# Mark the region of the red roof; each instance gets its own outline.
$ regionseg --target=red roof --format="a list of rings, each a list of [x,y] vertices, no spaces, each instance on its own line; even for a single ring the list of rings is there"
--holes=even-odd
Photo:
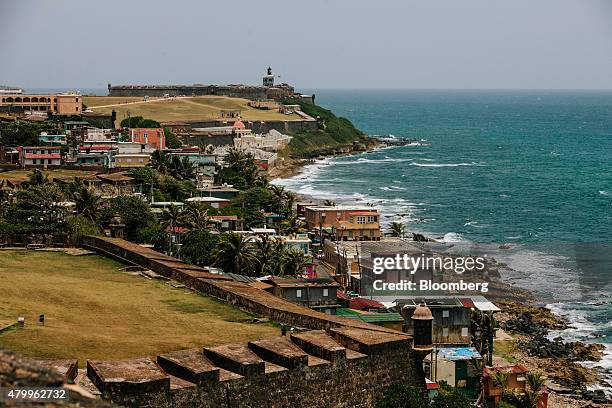
[[[513,374],[522,374],[528,372],[528,369],[522,365],[518,364],[514,365],[511,365],[498,367],[490,368],[485,367],[483,370],[483,376],[488,377],[493,372],[497,372],[504,371],[509,372]]]
[[[384,305],[376,301],[360,297],[356,297],[358,298],[353,298],[349,300],[349,308],[357,310],[374,309],[385,309]]]
[[[464,307],[469,309],[474,308],[474,304],[471,298],[461,298],[460,301]]]
[[[235,129],[244,129],[245,127],[244,123],[239,119],[234,122],[233,127]]]
[[[337,292],[337,298],[343,300],[350,301],[350,298],[345,292],[338,289]]]

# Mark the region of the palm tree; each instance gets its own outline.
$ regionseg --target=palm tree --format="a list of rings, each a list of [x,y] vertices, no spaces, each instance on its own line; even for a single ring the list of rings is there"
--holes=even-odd
[[[300,233],[304,231],[306,227],[306,223],[302,220],[295,214],[291,215],[281,222],[281,230],[284,234],[288,235],[292,235]]]
[[[244,165],[247,162],[248,156],[247,154],[240,150],[235,148],[231,148],[228,152],[224,159],[226,166],[236,170],[240,170]]]
[[[210,222],[209,209],[207,206],[201,204],[195,203],[190,203],[187,207],[183,212],[183,222],[185,226],[191,230],[207,229]]]
[[[225,235],[224,239],[220,242],[213,256],[215,260],[215,264],[226,271],[230,271],[237,274],[250,274],[256,261],[253,248],[253,244],[241,234],[230,233]]]
[[[172,204],[166,209],[165,209],[162,215],[162,227],[165,229],[170,229],[170,239],[169,246],[171,255],[175,254],[174,248],[174,244],[176,240],[177,242],[176,228],[182,224],[183,217],[181,209],[173,204]]]
[[[336,202],[335,202],[331,200],[328,199],[324,201],[324,206],[336,206]]]
[[[151,155],[151,159],[147,165],[153,168],[162,174],[167,174],[171,165],[169,157],[163,152],[159,150],[155,150]]]
[[[527,383],[532,391],[537,392],[541,390],[544,385],[545,381],[540,374],[536,373],[527,373],[526,376]]]
[[[296,248],[291,248],[286,250],[284,256],[284,271],[287,275],[294,276],[298,276],[304,267],[308,265],[310,260],[304,253],[304,252]]]
[[[275,246],[273,241],[267,236],[263,236],[260,240],[256,241],[254,245],[255,255],[257,261],[255,266],[257,275],[263,276],[267,274],[273,274],[273,267],[275,252]]]
[[[392,222],[390,226],[389,227],[390,232],[391,230],[391,235],[394,237],[403,237],[404,235],[405,227],[403,223],[399,222]]]
[[[284,202],[285,194],[285,190],[284,186],[274,185],[270,185],[269,189],[270,191],[273,195],[277,202],[282,203]]]
[[[77,213],[82,215],[86,218],[93,222],[97,222],[99,215],[100,197],[95,194],[93,190],[83,185],[74,195]]]
[[[34,169],[28,176],[28,182],[30,185],[34,185],[34,186],[48,183],[49,181],[48,175],[37,169]]]

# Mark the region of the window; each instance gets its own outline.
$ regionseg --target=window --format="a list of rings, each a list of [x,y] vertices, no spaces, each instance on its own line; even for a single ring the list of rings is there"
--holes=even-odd
[[[461,330],[461,336],[464,337],[468,337],[468,329],[467,327],[463,327]]]
[[[328,291],[329,290],[325,288],[324,290],[323,288],[323,297],[327,297],[329,295]]]
[[[79,109],[78,107],[75,108],[77,112]]]
[[[296,296],[297,298],[301,298],[302,296],[302,290],[299,290],[299,288],[296,292]]]
[[[442,317],[444,318],[448,318],[449,316],[449,310],[443,310],[442,313]]]
[[[377,220],[377,216],[368,216],[368,222],[371,223],[376,222]]]
[[[365,224],[366,222],[366,217],[364,216],[358,216],[357,219],[357,224]]]
[[[442,330],[442,336],[444,337],[448,337],[449,333],[449,329],[446,327],[445,326]]]

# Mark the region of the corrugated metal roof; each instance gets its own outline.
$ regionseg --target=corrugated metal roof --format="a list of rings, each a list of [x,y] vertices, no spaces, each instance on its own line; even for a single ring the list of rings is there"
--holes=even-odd
[[[452,347],[448,348],[439,348],[437,351],[439,358],[443,358],[450,361],[456,361],[478,359],[482,359],[482,357],[478,351],[473,347]]]

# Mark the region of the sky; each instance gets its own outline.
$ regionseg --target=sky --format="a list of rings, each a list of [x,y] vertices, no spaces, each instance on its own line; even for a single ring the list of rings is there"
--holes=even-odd
[[[0,84],[32,88],[105,88],[107,84],[219,84],[236,83],[259,84],[266,68],[271,65],[280,82],[288,82],[299,88],[511,89],[612,89],[612,0],[311,0],[300,2],[281,0],[219,0],[116,0],[94,1],[72,0],[0,0]]]

